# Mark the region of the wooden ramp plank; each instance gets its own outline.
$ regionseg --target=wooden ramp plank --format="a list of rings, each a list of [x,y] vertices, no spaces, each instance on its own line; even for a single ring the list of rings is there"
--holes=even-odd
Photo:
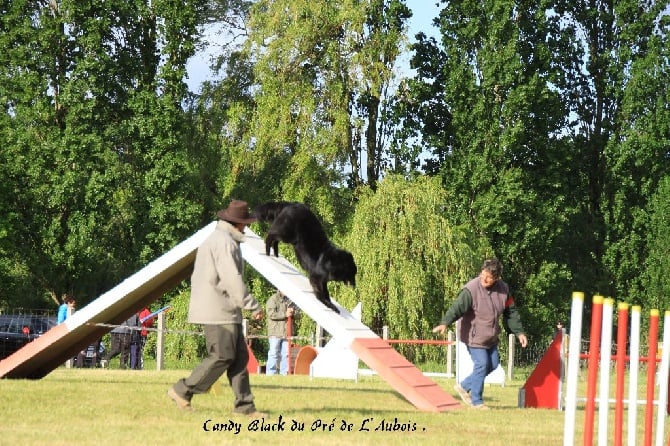
[[[375,333],[333,300],[339,310],[339,314],[326,307],[316,299],[307,277],[282,256],[266,255],[264,240],[248,229],[245,233],[245,243],[241,245],[243,258],[256,270],[286,295],[305,313],[330,333],[339,342],[350,347],[358,356],[410,402],[422,410],[435,412],[462,407],[461,404],[443,390],[385,342]],[[282,245],[279,249],[292,249],[287,245]],[[354,349],[354,345],[358,345],[358,350]]]
[[[340,342],[348,346],[355,337],[379,337],[333,299],[333,303],[339,308],[339,314],[328,308],[315,297],[309,279],[283,256],[275,257],[273,253],[269,256],[265,254],[265,244],[262,238],[247,228],[245,232],[245,243],[241,244],[242,256],[246,262],[286,295],[305,313],[318,323],[335,338]],[[280,244],[280,251],[293,248],[286,244]]]
[[[382,339],[361,338],[353,340],[351,347],[358,357],[390,384],[409,401],[418,408],[425,411],[438,412],[462,408],[461,404],[453,397],[438,386],[435,382],[424,376],[422,372],[396,351],[386,342]]]

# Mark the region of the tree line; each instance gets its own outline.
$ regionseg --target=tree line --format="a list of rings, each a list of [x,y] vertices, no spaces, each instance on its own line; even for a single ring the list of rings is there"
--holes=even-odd
[[[390,326],[393,338],[425,338],[466,279],[476,275],[483,256],[499,256],[532,338],[549,337],[557,319],[567,320],[572,290],[604,295],[648,308],[670,309],[670,283],[664,267],[670,245],[667,218],[670,200],[669,157],[670,116],[667,1],[487,0],[443,1],[433,22],[439,37],[407,36],[408,20],[415,13],[401,0],[188,0],[110,0],[100,4],[78,0],[9,0],[0,6],[0,158],[0,308],[53,308],[65,293],[74,295],[82,307],[209,222],[232,197],[254,204],[277,199],[306,202],[320,217],[335,243],[353,252],[359,266],[358,289],[335,288],[335,298],[348,307],[362,300],[364,321],[373,327]],[[196,95],[188,91],[186,64],[204,42],[206,28],[216,24],[227,33],[212,66],[218,76],[203,83]],[[269,296],[269,285],[251,271],[250,285],[263,301]],[[402,73],[397,62],[409,53],[413,74]],[[188,282],[162,300],[187,293]]]

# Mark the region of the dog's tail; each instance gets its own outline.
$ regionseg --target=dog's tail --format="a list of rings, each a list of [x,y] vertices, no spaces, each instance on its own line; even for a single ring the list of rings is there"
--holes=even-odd
[[[272,222],[276,217],[284,208],[297,204],[298,203],[293,202],[283,201],[278,201],[276,202],[268,202],[261,204],[257,206],[253,209],[253,214],[259,221],[264,222]]]

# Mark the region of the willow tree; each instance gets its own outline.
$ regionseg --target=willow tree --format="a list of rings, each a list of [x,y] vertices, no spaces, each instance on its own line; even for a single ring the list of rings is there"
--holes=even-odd
[[[369,173],[368,181],[374,182],[382,171],[381,138],[377,131],[381,126],[380,110],[385,92],[393,77],[393,66],[400,53],[405,19],[410,13],[401,1],[354,1],[263,0],[256,2],[251,10],[246,51],[254,66],[254,112],[250,123],[242,122],[247,117],[244,113],[238,123],[230,122],[229,129],[236,129],[248,125],[249,129],[245,139],[238,144],[238,151],[232,158],[238,163],[232,169],[242,177],[255,177],[259,195],[269,198],[280,197],[307,202],[317,209],[328,221],[337,220],[335,215],[351,197],[346,185],[357,187]],[[362,161],[363,153],[367,156],[369,167]]]
[[[455,226],[445,217],[445,204],[450,198],[441,186],[439,178],[421,177],[411,180],[393,174],[380,181],[376,193],[369,192],[362,195],[358,204],[350,233],[340,243],[353,253],[358,269],[356,290],[339,285],[333,296],[347,308],[353,308],[358,301],[362,302],[362,321],[380,333],[383,325],[389,326],[389,335],[395,339],[430,339],[432,327],[438,324],[443,313],[455,298],[462,285],[476,275],[482,260],[490,252],[490,248],[466,226]],[[402,345],[401,350],[411,361],[437,360],[440,354],[436,349]]]

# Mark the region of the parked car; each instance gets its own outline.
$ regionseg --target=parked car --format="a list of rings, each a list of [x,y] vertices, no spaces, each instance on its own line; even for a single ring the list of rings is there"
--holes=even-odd
[[[45,333],[57,324],[56,319],[52,317],[43,316],[27,315],[0,314],[0,360],[5,358],[36,338]]]

